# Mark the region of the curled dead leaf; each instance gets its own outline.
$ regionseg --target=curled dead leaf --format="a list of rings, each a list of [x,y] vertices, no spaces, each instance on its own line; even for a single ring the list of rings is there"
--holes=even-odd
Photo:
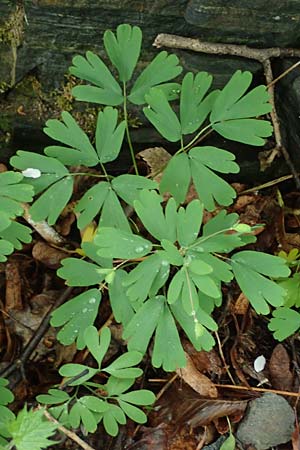
[[[218,393],[217,389],[210,379],[206,376],[197,370],[192,360],[188,354],[186,354],[187,363],[185,368],[177,369],[176,372],[179,376],[181,378],[200,395],[203,397],[216,398],[218,397]]]
[[[35,259],[43,264],[47,267],[51,269],[57,269],[60,265],[61,260],[67,256],[67,253],[63,251],[50,246],[44,242],[40,241],[35,244],[32,250],[32,255]]]
[[[272,385],[275,389],[288,391],[292,391],[293,381],[293,376],[290,369],[290,358],[285,348],[282,344],[278,344],[274,349],[271,356],[269,363],[269,369],[270,377]]]

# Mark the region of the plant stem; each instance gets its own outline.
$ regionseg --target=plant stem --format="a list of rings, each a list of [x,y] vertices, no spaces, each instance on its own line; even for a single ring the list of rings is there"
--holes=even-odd
[[[190,149],[194,143],[198,140],[200,136],[210,128],[212,124],[211,123],[199,131],[195,137],[185,146],[180,149],[177,153],[181,152],[182,151],[186,151]]]
[[[104,168],[101,163],[102,170],[103,168],[104,174],[104,175],[81,172],[80,173],[76,172],[73,172],[69,173],[64,177],[71,176],[88,176],[100,178],[107,178],[108,180],[114,178],[112,175],[108,175]]]
[[[103,173],[109,183],[110,179],[109,176],[107,172],[103,163],[100,163],[102,171],[103,171]]]
[[[139,175],[138,169],[136,161],[132,144],[129,131],[128,122],[127,103],[126,83],[124,81],[123,86],[123,91],[124,101],[123,106],[124,116],[126,127],[126,134],[129,147],[132,160],[136,175]]]

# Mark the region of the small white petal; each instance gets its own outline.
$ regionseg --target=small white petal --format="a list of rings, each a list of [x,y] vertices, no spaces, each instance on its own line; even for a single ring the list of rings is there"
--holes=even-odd
[[[262,355],[261,355],[255,359],[254,364],[254,370],[258,373],[264,370],[266,363],[266,358]]]
[[[24,170],[23,169],[22,173],[24,177],[33,178],[39,178],[41,175],[41,171],[38,169],[32,168],[28,168]]]

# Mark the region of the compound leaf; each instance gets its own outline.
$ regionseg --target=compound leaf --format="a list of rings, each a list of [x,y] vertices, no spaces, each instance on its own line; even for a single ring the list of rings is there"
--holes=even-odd
[[[185,354],[180,340],[176,324],[168,306],[165,303],[164,309],[160,316],[157,326],[155,335],[154,346],[152,357],[152,365],[157,368],[162,366],[163,370],[168,371],[174,371],[178,368],[184,367],[186,364]]]
[[[99,228],[106,227],[114,227],[121,230],[125,232],[131,233],[131,229],[126,216],[118,198],[114,191],[110,188],[104,201],[101,213],[99,224]]]
[[[143,71],[136,80],[128,97],[131,102],[135,104],[140,105],[145,103],[145,96],[152,87],[156,86],[160,89],[164,89],[164,85],[160,86],[159,85],[176,77],[181,73],[183,67],[178,66],[179,60],[176,55],[169,55],[165,50],[159,53]],[[173,86],[173,90],[178,91],[177,85]]]
[[[53,184],[34,202],[29,211],[32,219],[38,222],[44,220],[48,220],[49,225],[53,225],[55,223],[63,209],[64,209],[71,197],[73,192],[73,177],[68,176]]]
[[[133,378],[126,379],[116,378],[114,376],[110,376],[107,383],[106,382],[105,389],[106,389],[109,396],[118,396],[126,391],[135,383],[135,379]]]
[[[13,252],[14,248],[12,243],[6,240],[1,238],[1,233],[0,235],[0,262],[4,262],[8,259],[5,257],[9,255]]]
[[[187,314],[181,306],[180,302],[176,302],[170,306],[172,312],[176,320],[182,328],[193,345],[197,351],[203,350],[210,351],[215,344],[214,339],[205,327],[213,331],[217,331],[218,327],[210,315],[205,312],[199,307],[196,313],[196,320],[199,322],[197,323],[202,325],[202,333],[196,332],[195,321],[193,316]]]
[[[151,191],[143,190],[140,194],[139,199],[134,202],[134,207],[137,214],[146,228],[150,233],[154,237],[158,240],[167,239],[171,241],[172,239],[172,229],[169,229],[168,224],[164,215],[162,205],[161,207],[162,197],[158,195],[156,191]]]
[[[170,264],[179,266],[183,265],[184,259],[183,261],[183,257],[176,246],[172,243],[169,241],[165,239],[161,240],[161,244],[165,252],[161,252],[162,257],[166,259]]]
[[[48,439],[56,433],[57,425],[50,422],[44,418],[44,410],[30,410],[29,412],[25,406],[22,411],[19,412],[15,420],[10,422],[7,427],[12,439],[11,446],[12,444],[19,450],[30,450],[28,449],[40,450],[48,447],[54,444],[55,441]]]
[[[14,400],[14,396],[10,389],[6,387],[9,383],[8,380],[4,379],[5,378],[0,378],[0,405],[6,405],[10,403]]]
[[[190,134],[196,131],[202,124],[207,117],[211,109],[210,102],[203,102],[204,97],[211,85],[213,77],[206,72],[199,72],[195,76],[189,71],[185,76],[182,82],[180,101],[180,121],[182,130],[182,134]]]
[[[125,328],[123,334],[123,338],[127,340],[129,350],[136,350],[143,354],[146,352],[147,347],[157,325],[160,315],[162,312],[165,298],[161,296],[157,296],[150,299],[143,304]]]
[[[281,307],[273,311],[273,317],[270,321],[268,328],[273,331],[274,336],[277,340],[282,341],[297,332],[300,327],[300,314],[296,311],[292,309],[285,307]]]
[[[289,275],[290,271],[283,259],[278,257],[257,252],[249,251],[244,251],[236,254],[231,258],[232,269],[236,279],[241,289],[257,313],[262,314],[269,314],[269,308],[268,303],[274,306],[282,306],[284,303],[284,298],[286,294],[285,289],[269,279],[265,277],[285,277]]]
[[[72,93],[77,100],[97,103],[105,105],[117,106],[123,102],[123,96],[121,88],[107,67],[99,57],[90,51],[87,51],[85,57],[78,55],[74,57],[72,61],[73,65],[69,68],[70,73],[95,85],[96,86],[77,86],[72,89]]]
[[[185,201],[188,190],[191,180],[191,171],[189,159],[185,153],[181,153],[172,157],[164,171],[162,178],[160,182],[160,190],[161,194],[168,192],[172,194],[178,204],[182,203]]]
[[[238,69],[220,93],[214,105],[211,115],[211,121],[213,122],[247,118],[260,116],[268,113],[273,109],[269,101],[269,94],[267,91],[266,86],[259,86],[244,95],[251,84],[252,78],[252,74],[247,71],[243,72]]]
[[[93,242],[99,247],[98,254],[105,258],[111,258],[134,259],[144,256],[150,252],[152,248],[152,243],[142,237],[119,229],[107,227],[99,227],[99,228]]]
[[[69,112],[65,111],[61,114],[63,122],[57,119],[49,119],[46,123],[44,131],[49,137],[66,145],[67,146],[49,146],[44,149],[46,155],[56,158],[66,165],[85,165],[91,167],[95,166],[99,161],[94,148],[85,132],[83,131]]]
[[[92,378],[99,370],[94,368],[89,367],[82,364],[69,363],[60,367],[59,372],[61,376],[74,379],[74,380],[68,383],[71,386],[75,386],[83,384],[86,381]]]
[[[67,401],[71,399],[68,393],[59,389],[49,389],[48,394],[46,394],[38,395],[36,398],[39,403],[50,405],[62,403]]]
[[[212,128],[224,137],[232,140],[246,144],[257,146],[261,146],[265,144],[265,140],[264,138],[268,137],[272,134],[273,130],[272,126],[268,121],[252,119],[244,119],[238,120],[231,120],[233,121],[223,122],[217,123],[212,125]]]
[[[123,284],[128,288],[126,292],[134,307],[134,303],[140,304],[149,296],[154,296],[162,285],[164,285],[166,281],[166,275],[160,281],[155,283],[156,279],[159,274],[162,267],[166,267],[168,275],[169,269],[169,263],[156,253],[156,254],[150,256],[146,259],[138,264],[129,274],[124,281]]]
[[[75,212],[80,213],[80,215],[77,221],[78,228],[81,229],[85,228],[96,216],[100,211],[108,194],[110,187],[109,182],[101,182],[88,189],[78,203],[75,208]]]
[[[51,318],[51,325],[55,327],[62,327],[57,336],[60,342],[68,346],[77,340],[77,348],[80,350],[85,347],[84,334],[87,327],[93,324],[97,316],[101,298],[101,292],[97,289],[91,289],[77,296],[65,303],[54,311]]]
[[[234,255],[233,260],[238,262],[241,264],[246,264],[250,268],[259,272],[264,275],[275,278],[279,278],[288,277],[290,274],[290,270],[288,266],[286,261],[282,258],[264,253],[260,252],[252,251],[243,251]]]
[[[22,243],[30,243],[31,241],[31,229],[28,227],[15,221],[11,221],[9,226],[0,232],[0,238],[10,242],[14,247],[15,248],[19,250],[22,248]]]
[[[187,247],[193,243],[197,239],[200,229],[202,223],[203,213],[203,204],[198,200],[194,200],[189,203],[185,209],[180,207],[177,214],[177,239],[180,245],[184,247]]]
[[[16,155],[10,159],[10,163],[16,168],[20,170],[25,171],[29,169],[37,169],[41,173],[39,177],[35,178],[30,177],[28,181],[25,177],[23,181],[25,182],[27,181],[34,189],[34,194],[37,194],[41,192],[51,185],[64,177],[69,174],[67,168],[57,159],[42,155],[37,154],[32,152],[22,151],[17,151]]]
[[[141,362],[143,356],[140,352],[134,351],[129,351],[120,356],[115,360],[109,366],[102,369],[116,378],[126,379],[131,378],[136,378],[140,376],[144,372],[139,368],[131,367]]]
[[[157,182],[141,176],[128,174],[124,174],[117,177],[112,180],[112,186],[115,191],[118,195],[120,197],[127,203],[132,206],[134,201],[138,199],[140,194],[142,190],[152,190],[157,188],[158,186]]]
[[[269,101],[269,95],[265,86],[259,86],[252,90],[248,94],[244,95],[251,83],[252,79],[252,74],[246,71],[242,73],[239,69],[232,77],[220,93],[214,103],[210,117],[213,129],[226,138],[253,145],[263,145],[265,140],[261,138],[269,136],[272,132],[272,128],[269,122],[262,121],[249,118],[259,116],[268,113],[273,109]]]
[[[119,430],[118,423],[123,424],[123,426],[126,422],[126,418],[124,413],[120,407],[116,405],[110,404],[108,405],[110,406],[109,410],[104,412],[103,417],[103,423],[105,430],[108,434],[112,436],[116,436],[117,435]]]
[[[210,211],[215,210],[215,201],[221,205],[228,206],[236,196],[235,190],[224,180],[214,173],[215,170],[224,173],[237,173],[239,170],[239,166],[234,162],[235,156],[231,153],[224,150],[213,147],[195,147],[189,152],[189,156],[192,176],[195,187],[200,199],[204,204],[205,208]]]
[[[171,107],[168,100],[164,94],[160,89],[156,88],[151,88],[148,94],[146,94],[145,98],[148,104],[148,107],[144,107],[143,111],[146,117],[158,131],[161,135],[171,142],[178,142],[181,138],[181,128],[180,123],[175,113]]]
[[[69,286],[89,286],[101,283],[105,277],[105,272],[101,272],[101,268],[97,265],[80,259],[72,258],[64,258],[61,263],[62,267],[59,268],[57,272],[60,277],[66,280],[66,284]]]
[[[283,287],[286,291],[286,296],[284,304],[287,307],[294,307],[292,306],[300,307],[300,274],[296,272],[292,277],[282,281],[278,281],[279,286]]]
[[[142,32],[140,28],[136,26],[131,26],[127,24],[122,24],[117,27],[116,36],[111,30],[107,30],[104,34],[104,45],[107,53],[113,65],[117,68],[121,82],[126,82],[130,80],[134,69],[138,60],[141,48],[142,36]]]
[[[84,340],[85,344],[90,352],[97,362],[100,369],[102,361],[109,347],[111,339],[111,333],[109,327],[105,327],[101,330],[100,337],[96,327],[90,325],[85,331],[84,336]]]
[[[107,107],[103,109],[105,110],[99,112],[97,122],[96,132],[95,136],[96,144],[96,148],[98,155],[100,163],[106,163],[114,160],[118,157],[122,144],[124,136],[126,122],[124,120],[117,126],[118,118],[118,110],[111,107]]]
[[[147,417],[145,413],[143,411],[136,407],[118,398],[118,401],[119,405],[127,416],[134,421],[138,423],[144,423],[147,421]]]
[[[19,215],[23,215],[23,208],[20,202],[31,202],[34,194],[32,186],[21,182],[23,178],[22,174],[9,171],[7,171],[0,173],[0,194],[1,212],[1,216],[0,229],[4,229],[8,224],[10,218],[14,218]],[[2,221],[4,217],[7,219],[4,225]]]
[[[154,403],[156,398],[154,394],[150,391],[145,389],[141,389],[139,390],[133,391],[119,395],[119,399],[136,405],[150,405]]]
[[[116,321],[121,322],[123,326],[126,326],[129,321],[130,321],[134,314],[134,310],[128,297],[126,290],[128,290],[124,286],[128,276],[127,272],[120,270],[115,271],[115,276],[112,282],[109,286],[109,295],[111,307]]]

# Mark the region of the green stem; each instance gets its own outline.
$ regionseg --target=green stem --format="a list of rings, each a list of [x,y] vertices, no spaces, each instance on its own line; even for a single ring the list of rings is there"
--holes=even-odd
[[[208,236],[204,236],[201,238],[200,238],[195,242],[186,248],[186,250],[190,250],[199,245],[200,245],[206,241],[220,234],[226,233],[227,232],[233,230],[232,226],[231,228],[220,230]]]
[[[181,147],[175,154],[175,155],[180,154],[180,153],[188,151],[192,146],[199,138],[202,134],[206,132],[211,126],[211,124],[208,125],[202,129],[200,131],[188,144],[184,146],[181,143]]]
[[[103,163],[100,163],[103,173],[109,183],[110,179],[109,176],[107,172]]]
[[[79,173],[75,172],[69,173],[66,175],[64,176],[88,176],[100,178],[105,178],[109,180],[110,179],[115,178],[112,176],[107,174],[105,170],[104,172],[105,173],[104,175],[88,173],[83,173],[85,172]]]
[[[126,127],[126,134],[129,147],[132,160],[136,175],[139,175],[138,169],[132,144],[129,131],[128,122],[127,103],[126,83],[124,81],[123,86],[123,91],[124,101],[123,106],[124,116]]]

